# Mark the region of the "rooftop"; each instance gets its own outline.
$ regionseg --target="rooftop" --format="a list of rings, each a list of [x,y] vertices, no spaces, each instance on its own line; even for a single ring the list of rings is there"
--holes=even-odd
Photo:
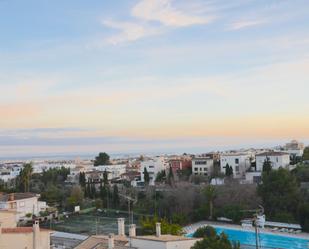
[[[6,194],[0,193],[0,202],[6,202],[10,201],[26,199],[35,197],[39,197],[39,195],[34,193],[16,193]]]
[[[104,235],[93,235],[95,236],[91,236],[87,239],[78,245],[75,249],[87,249],[98,248],[103,249],[108,248],[108,236]],[[115,235],[114,238],[115,245],[115,249],[124,249],[129,248],[131,247],[126,247],[127,242],[128,244],[128,239],[124,236]]]
[[[159,241],[164,242],[179,241],[192,240],[196,240],[196,238],[190,238],[182,236],[170,235],[162,235],[158,237],[154,235],[151,235],[147,236],[137,236],[133,238],[145,240]]]
[[[31,227],[15,227],[13,228],[2,228],[1,230],[3,234],[6,233],[31,233],[33,232],[33,228]],[[40,231],[43,232],[52,232],[52,230],[46,229],[44,229],[40,228]]]
[[[288,153],[279,151],[272,151],[268,152],[264,152],[256,155],[257,156],[278,156],[289,155]]]

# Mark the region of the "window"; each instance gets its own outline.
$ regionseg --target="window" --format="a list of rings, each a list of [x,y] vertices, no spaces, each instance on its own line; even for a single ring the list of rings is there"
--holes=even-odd
[[[194,171],[198,171],[198,170],[197,166],[195,169],[194,167]]]
[[[154,168],[154,166],[149,166],[149,168]]]
[[[205,160],[201,161],[195,161],[195,165],[206,165],[207,163],[207,161]]]
[[[235,160],[235,164],[239,164],[239,159],[237,157]]]
[[[239,172],[239,166],[236,166],[235,168],[236,172]]]
[[[19,203],[20,208],[21,207],[24,207],[25,206],[25,202],[23,201]]]
[[[204,171],[207,171],[207,168],[204,168]]]
[[[207,173],[204,173],[205,176],[207,176]]]
[[[202,171],[202,168],[200,168],[200,171]]]

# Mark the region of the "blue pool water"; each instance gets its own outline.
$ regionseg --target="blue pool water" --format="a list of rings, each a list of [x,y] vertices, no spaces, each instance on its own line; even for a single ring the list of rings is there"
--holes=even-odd
[[[279,235],[263,233],[260,233],[259,236],[260,245],[265,248],[296,249],[309,249],[309,239],[305,239],[283,236],[285,235]],[[220,227],[215,227],[217,234],[224,232],[228,236],[229,240],[235,241],[239,241],[241,245],[251,245],[255,246],[255,242],[256,240],[254,231],[245,231]],[[187,237],[192,237],[194,234],[188,234]]]

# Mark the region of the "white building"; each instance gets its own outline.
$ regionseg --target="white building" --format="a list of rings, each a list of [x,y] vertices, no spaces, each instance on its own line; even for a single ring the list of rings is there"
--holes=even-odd
[[[297,141],[298,140],[293,140],[289,143],[288,143],[284,146],[284,150],[292,156],[301,157],[303,156],[304,148],[304,144]]]
[[[41,211],[46,211],[47,207],[46,202],[43,202],[38,200],[40,196],[40,195],[32,193],[13,193],[9,194],[0,194],[0,210],[13,210],[17,212],[16,216],[18,220],[25,218],[27,214],[32,214],[38,216]]]
[[[55,168],[59,169],[62,167],[69,169],[72,169],[76,167],[76,163],[75,165],[74,161],[68,161],[62,160],[64,161],[59,160],[61,161],[34,161],[33,164],[33,173],[41,173],[44,171]]]
[[[39,222],[35,221],[32,227],[17,227],[16,218],[16,212],[8,211],[0,211],[0,248],[3,249],[50,249],[50,235],[52,232],[51,230],[45,229],[39,227]]]
[[[97,171],[104,172],[105,170],[108,174],[108,180],[119,178],[121,178],[121,175],[125,173],[126,173],[126,164],[120,164],[118,165],[102,165],[96,166],[93,168]]]
[[[76,183],[79,181],[79,175],[82,171],[83,173],[88,172],[94,170],[93,162],[86,160],[82,160],[78,159],[76,160],[75,161],[76,167],[70,170],[70,174],[67,177],[67,182]]]
[[[271,163],[273,169],[279,169],[280,167],[287,168],[290,164],[290,156],[288,153],[284,152],[269,151],[271,152],[267,152],[261,153],[256,155],[256,170],[258,171],[262,171],[263,169],[263,165],[266,160],[269,159]]]
[[[242,153],[232,153],[230,154],[222,154],[220,157],[220,169],[221,173],[225,174],[226,166],[229,165],[233,170],[233,176],[234,178],[238,178],[243,177],[247,169],[249,169],[251,165],[251,156],[250,154]]]
[[[14,179],[19,175],[22,168],[22,166],[18,165],[3,165],[0,169],[0,179],[5,182],[9,181]]]
[[[213,167],[214,163],[212,158],[206,157],[197,157],[192,159],[192,174],[195,175],[199,175],[210,176],[213,171]]]
[[[167,169],[169,164],[168,163],[165,159],[164,157],[157,157],[141,162],[140,172],[141,176],[141,180],[140,182],[144,183],[144,171],[146,167],[148,173],[149,173],[150,180],[149,184],[152,185],[156,184],[155,183],[155,180],[158,173],[159,172]]]
[[[250,172],[246,172],[245,175],[245,179],[240,182],[243,184],[256,184],[260,183],[261,179],[261,173],[263,172],[259,171],[254,171]]]
[[[132,223],[129,227],[129,238],[125,234],[125,226],[123,218],[118,218],[118,235],[111,234],[107,235],[97,235],[91,236],[87,239],[74,248],[77,249],[92,249],[96,248],[105,249],[177,249],[190,249],[196,242],[201,240],[196,238],[189,238],[184,236],[164,235],[161,234],[161,227],[160,223],[156,223],[156,235],[144,236],[136,236],[136,225]]]

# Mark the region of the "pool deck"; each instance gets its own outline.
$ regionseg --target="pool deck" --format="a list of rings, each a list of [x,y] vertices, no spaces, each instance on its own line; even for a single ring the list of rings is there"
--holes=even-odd
[[[219,227],[244,231],[248,231],[255,232],[255,231],[254,227],[243,227],[239,225],[218,222],[208,221],[202,221],[183,227],[183,231],[187,234],[190,234],[195,232],[198,228],[203,227],[209,225],[215,227]],[[280,236],[303,239],[309,240],[309,233],[304,233],[304,232],[296,234],[284,232],[274,231],[268,228],[263,228],[265,229],[259,229],[260,233],[272,234]]]

